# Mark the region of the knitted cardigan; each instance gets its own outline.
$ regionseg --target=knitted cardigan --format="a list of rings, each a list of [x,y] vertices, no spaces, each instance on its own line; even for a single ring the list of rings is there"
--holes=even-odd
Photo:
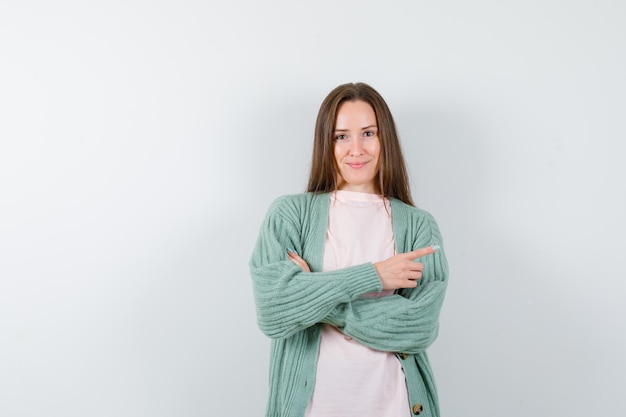
[[[396,353],[405,374],[411,410],[415,416],[439,417],[439,408],[434,380],[426,351],[438,335],[438,317],[444,299],[448,270],[439,229],[431,214],[391,198],[392,225],[397,254],[432,245],[441,245],[441,249],[418,260],[424,264],[423,275],[416,288],[402,290],[399,294],[380,298],[358,298],[363,294],[382,290],[382,284],[372,262],[333,271],[321,272],[328,219],[330,194],[308,193],[277,198],[271,206],[262,225],[250,262],[250,267],[259,328],[271,339],[269,393],[266,417],[303,417],[314,388],[319,344],[322,322],[336,326],[345,334],[364,345],[377,350]],[[312,272],[305,272],[286,256],[289,247],[307,261]]]

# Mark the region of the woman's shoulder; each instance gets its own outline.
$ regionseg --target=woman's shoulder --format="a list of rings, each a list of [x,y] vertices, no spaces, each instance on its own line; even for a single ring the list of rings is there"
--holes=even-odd
[[[431,218],[433,217],[430,212],[422,208],[411,205],[404,202],[398,199],[392,198],[390,200],[392,205],[392,209],[395,209],[397,213],[398,211],[404,215],[413,217],[422,218],[426,217]]]
[[[328,201],[329,197],[329,193],[310,193],[306,193],[283,195],[276,198],[271,204],[267,214],[272,213],[286,215],[298,215],[303,212],[314,210]]]
[[[401,219],[402,222],[415,225],[419,228],[425,227],[437,229],[438,228],[437,223],[433,215],[428,211],[422,208],[410,205],[397,199],[391,199],[392,209],[392,215],[397,219]]]
[[[309,204],[312,202],[320,200],[322,198],[328,198],[329,193],[315,193],[307,192],[303,193],[282,195],[274,199],[272,205],[288,205]]]

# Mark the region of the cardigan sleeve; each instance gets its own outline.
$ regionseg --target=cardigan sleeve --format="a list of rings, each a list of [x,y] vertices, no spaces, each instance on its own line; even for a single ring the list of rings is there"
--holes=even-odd
[[[382,284],[375,269],[371,263],[367,263],[334,271],[320,272],[305,272],[297,265],[287,258],[287,248],[300,248],[302,229],[289,210],[285,210],[285,201],[277,200],[270,209],[262,225],[250,262],[250,271],[253,282],[253,291],[256,305],[258,326],[270,338],[285,338],[320,322],[340,304],[355,300],[361,295],[369,292],[382,290]]]
[[[363,298],[338,305],[323,321],[338,327],[346,334],[359,342],[376,350],[392,352],[400,352],[413,354],[422,352],[434,342],[438,333],[438,320],[445,294],[447,284],[448,268],[438,227],[430,215],[426,214],[426,222],[412,242],[408,251],[433,245],[441,245],[441,250],[416,260],[424,264],[423,275],[417,287],[403,290],[399,294],[381,298]]]

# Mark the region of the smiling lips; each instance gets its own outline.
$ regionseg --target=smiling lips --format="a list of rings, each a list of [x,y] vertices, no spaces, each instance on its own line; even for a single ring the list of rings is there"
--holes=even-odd
[[[354,169],[358,169],[361,168],[366,165],[369,161],[365,161],[363,162],[359,162],[347,163],[347,165]]]

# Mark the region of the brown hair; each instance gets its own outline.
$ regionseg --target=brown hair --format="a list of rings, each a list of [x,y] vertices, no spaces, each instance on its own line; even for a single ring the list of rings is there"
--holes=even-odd
[[[333,191],[337,188],[337,169],[334,154],[334,135],[337,113],[341,105],[347,101],[363,101],[371,105],[375,113],[378,126],[378,134],[381,147],[377,180],[377,192],[385,198],[396,198],[410,205],[414,205],[411,196],[407,172],[393,117],[386,103],[380,94],[370,86],[364,83],[348,83],[337,87],[329,93],[320,106],[315,127],[314,140],[311,169],[307,191],[317,193]]]

